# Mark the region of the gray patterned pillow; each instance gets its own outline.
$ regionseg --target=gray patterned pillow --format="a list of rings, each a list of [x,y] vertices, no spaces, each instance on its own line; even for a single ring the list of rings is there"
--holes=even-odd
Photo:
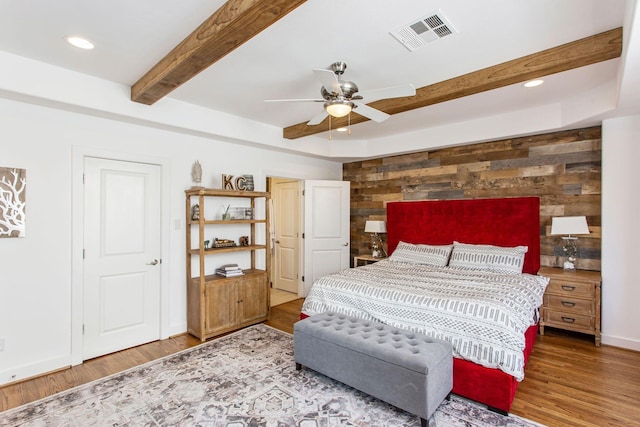
[[[489,245],[463,244],[455,241],[454,243],[449,266],[456,268],[464,268],[502,273],[522,273],[525,253],[528,251],[528,246],[504,247]]]
[[[436,266],[440,266],[442,267],[447,265],[453,245],[432,245],[412,244],[400,241],[389,259],[393,261]]]

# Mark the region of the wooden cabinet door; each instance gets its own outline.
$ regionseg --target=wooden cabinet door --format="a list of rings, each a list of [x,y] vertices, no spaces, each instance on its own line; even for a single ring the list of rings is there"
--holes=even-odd
[[[223,280],[215,280],[206,282],[205,311],[205,335],[209,336],[225,332],[233,328],[237,324],[238,312],[238,281],[234,279],[227,279]]]
[[[240,287],[240,296],[241,304],[239,304],[240,310],[240,323],[250,322],[266,318],[268,314],[268,308],[267,304],[268,298],[267,294],[268,290],[266,280],[266,274],[253,274],[245,276],[242,280],[242,284]]]

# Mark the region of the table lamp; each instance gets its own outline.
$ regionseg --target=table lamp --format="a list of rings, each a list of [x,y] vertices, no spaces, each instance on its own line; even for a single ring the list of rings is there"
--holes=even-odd
[[[386,233],[386,223],[383,221],[379,221],[367,220],[365,226],[365,232],[372,233],[371,237],[372,257],[375,258],[385,258],[387,254],[383,246],[382,240],[379,233]]]
[[[563,250],[566,255],[566,259],[563,265],[564,270],[575,270],[576,268],[575,264],[578,250],[577,247],[577,242],[578,238],[574,235],[582,235],[589,234],[588,224],[585,216],[574,216],[570,217],[552,217],[551,235],[563,235],[562,239],[564,240]]]

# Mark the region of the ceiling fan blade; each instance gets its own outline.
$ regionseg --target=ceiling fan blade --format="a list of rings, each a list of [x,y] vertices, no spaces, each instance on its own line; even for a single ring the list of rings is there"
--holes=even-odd
[[[268,100],[264,100],[264,102],[327,102],[323,99],[270,99]]]
[[[394,86],[383,88],[367,91],[358,92],[358,95],[362,96],[367,103],[373,102],[377,100],[384,99],[409,96],[413,96],[417,93],[415,87],[411,84],[404,85]]]
[[[307,125],[316,125],[322,122],[328,115],[328,113],[323,108],[323,110],[311,118],[307,123]]]
[[[385,120],[391,116],[386,113],[368,106],[363,103],[354,101],[354,103],[357,107],[353,111],[361,115],[379,123]]]
[[[322,84],[325,89],[331,93],[335,93],[339,95],[343,95],[343,93],[339,83],[337,75],[333,71],[324,69],[315,69],[313,71],[316,77]]]

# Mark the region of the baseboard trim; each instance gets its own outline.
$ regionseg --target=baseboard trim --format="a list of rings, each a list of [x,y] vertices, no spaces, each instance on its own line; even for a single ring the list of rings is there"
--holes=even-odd
[[[640,341],[619,337],[602,334],[601,339],[602,344],[607,345],[618,347],[631,350],[638,351],[640,352]]]
[[[48,374],[68,368],[71,366],[71,355],[65,355],[44,360],[29,364],[17,366],[9,369],[0,371],[0,386],[4,386],[9,384],[16,383],[40,376]]]

